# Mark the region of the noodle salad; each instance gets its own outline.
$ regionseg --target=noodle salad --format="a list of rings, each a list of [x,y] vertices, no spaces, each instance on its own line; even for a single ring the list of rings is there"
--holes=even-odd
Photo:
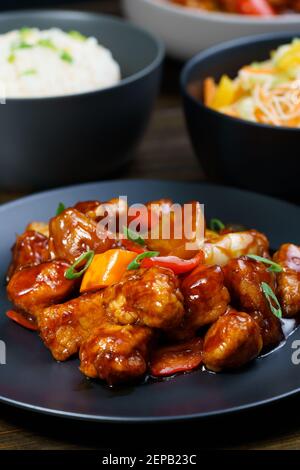
[[[209,107],[230,116],[264,124],[289,127],[300,127],[300,39],[296,38],[289,44],[282,45],[276,50],[271,52],[269,59],[261,62],[254,62],[241,68],[235,78],[231,79],[227,75],[223,75],[218,83],[211,77],[205,78],[203,91],[204,97],[204,103]]]

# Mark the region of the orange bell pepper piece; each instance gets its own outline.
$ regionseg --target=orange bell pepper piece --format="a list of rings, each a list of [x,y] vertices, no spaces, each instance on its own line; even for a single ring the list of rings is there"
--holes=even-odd
[[[91,264],[85,273],[83,277],[80,289],[81,293],[100,289],[111,285],[118,282],[126,271],[127,267],[136,257],[136,253],[131,251],[119,249],[112,249],[103,253],[95,255]]]

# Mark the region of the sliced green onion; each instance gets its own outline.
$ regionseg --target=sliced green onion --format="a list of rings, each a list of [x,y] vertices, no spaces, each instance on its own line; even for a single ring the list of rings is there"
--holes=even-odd
[[[225,228],[225,224],[219,219],[215,218],[212,218],[210,221],[210,222],[209,226],[212,231],[219,232]]]
[[[124,226],[123,228],[124,234],[127,239],[132,241],[142,246],[146,245],[145,244],[145,240],[136,232],[127,227]]]
[[[64,204],[61,202],[59,202],[56,212],[56,216],[60,215],[65,209],[66,208]]]
[[[134,270],[139,268],[140,266],[140,262],[145,258],[150,258],[154,257],[159,256],[159,252],[155,251],[146,251],[148,252],[141,253],[138,255],[136,257],[128,266],[127,269],[130,270]]]
[[[66,62],[71,63],[73,62],[73,58],[66,50],[62,50],[64,51],[61,51],[60,56],[61,60],[65,61]]]
[[[22,39],[26,39],[31,32],[32,30],[33,29],[25,26],[23,27],[19,30],[20,34],[22,37]]]
[[[28,43],[25,41],[21,41],[12,46],[12,50],[22,49],[26,49],[33,48],[33,45]]]
[[[74,30],[70,31],[69,30],[68,34],[75,39],[80,41],[84,41],[88,38],[87,37],[78,31]]]
[[[37,45],[43,47],[48,48],[53,50],[57,50],[57,49],[52,40],[48,38],[43,38],[45,39],[40,39],[37,43]]]
[[[269,304],[271,310],[274,315],[279,318],[282,318],[282,310],[279,302],[271,287],[267,284],[267,283],[263,282],[261,284],[261,288]]]
[[[261,262],[267,265],[269,265],[269,267],[267,270],[270,272],[276,272],[274,273],[282,272],[283,270],[283,268],[278,264],[267,258],[252,254],[248,254],[247,257],[256,261]]]
[[[7,59],[8,63],[13,64],[15,62],[16,58],[15,54],[11,53],[8,57]]]
[[[21,77],[22,76],[36,75],[37,74],[37,70],[35,69],[29,69],[25,70],[25,71],[21,73]]]
[[[65,274],[65,278],[71,280],[76,279],[82,276],[84,273],[89,267],[93,259],[95,254],[94,251],[90,250],[90,251],[84,253],[66,270]],[[84,261],[85,261],[85,265],[84,266],[80,271],[75,271],[76,267],[80,265]]]

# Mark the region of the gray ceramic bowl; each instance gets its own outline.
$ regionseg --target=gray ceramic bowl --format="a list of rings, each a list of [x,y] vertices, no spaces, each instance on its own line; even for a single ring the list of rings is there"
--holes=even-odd
[[[0,187],[7,189],[32,189],[97,179],[104,177],[128,162],[133,155],[133,150],[143,134],[148,121],[159,86],[164,49],[161,43],[146,32],[121,20],[112,17],[94,14],[53,10],[13,12],[0,15],[0,34],[25,26],[45,29],[56,27],[66,31],[77,30],[88,36],[95,36],[101,44],[111,50],[114,57],[121,67],[122,80],[118,85],[102,90],[61,97],[42,98],[8,99],[5,104],[0,104]]]
[[[245,188],[259,192],[285,197],[299,197],[299,179],[300,163],[298,153],[300,137],[300,129],[261,124],[229,116],[211,109],[203,104],[202,85],[205,78],[212,75],[218,81],[222,74],[227,74],[231,77],[235,77],[238,71],[243,65],[267,59],[271,51],[277,49],[280,45],[288,43],[300,34],[282,33],[274,33],[237,39],[209,49],[198,54],[185,65],[181,77],[181,89],[183,97],[185,114],[188,129],[194,149],[207,175],[211,180]]]

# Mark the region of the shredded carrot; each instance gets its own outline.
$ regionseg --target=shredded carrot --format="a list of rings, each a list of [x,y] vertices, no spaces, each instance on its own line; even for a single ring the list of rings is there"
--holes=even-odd
[[[204,103],[206,106],[210,106],[215,96],[216,90],[216,85],[215,81],[212,77],[208,77],[204,80],[203,85],[203,99]]]
[[[263,75],[268,74],[273,75],[275,71],[275,69],[270,67],[271,68],[256,68],[252,66],[246,66],[241,69],[241,72],[245,72],[253,74],[258,74],[258,75],[262,74]]]

